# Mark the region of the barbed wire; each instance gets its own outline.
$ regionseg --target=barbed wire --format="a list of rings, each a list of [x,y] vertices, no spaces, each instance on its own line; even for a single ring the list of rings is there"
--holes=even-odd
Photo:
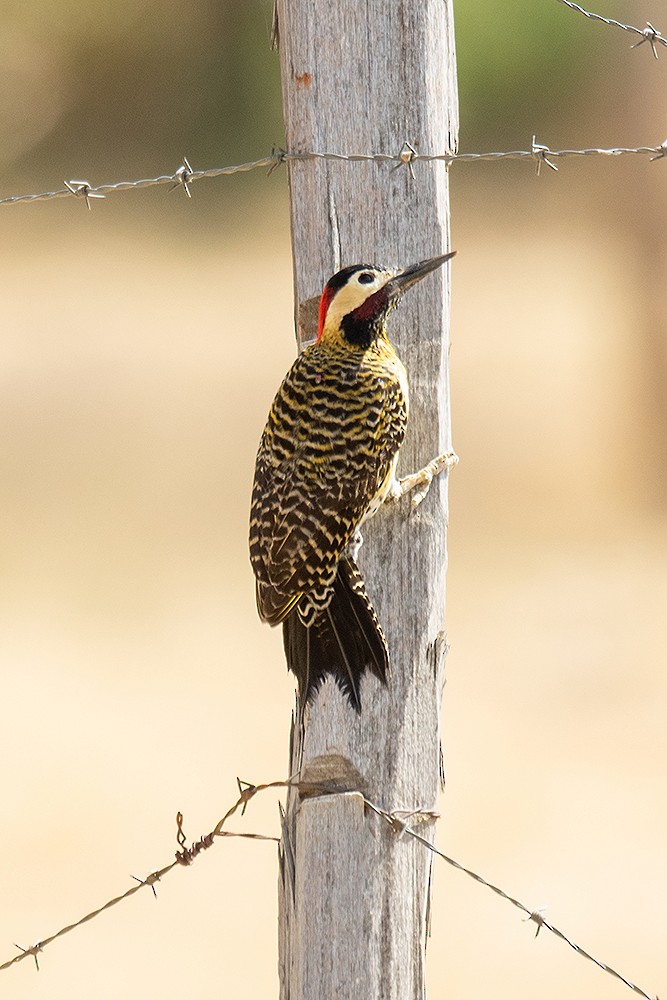
[[[642,29],[586,10],[572,0],[557,0],[557,1],[578,12],[588,19],[604,23],[641,36],[641,39],[631,47],[636,48],[648,41],[654,56],[658,58],[657,44],[667,45],[667,39],[650,22],[646,21],[646,27]]]
[[[256,840],[268,840],[279,842],[279,838],[252,833],[233,832],[222,829],[226,823],[241,807],[244,811],[247,804],[256,794],[270,788],[283,788],[289,786],[290,781],[279,781],[258,785],[246,785],[243,789],[237,778],[240,791],[239,797],[228,810],[212,831],[195,842],[188,849],[182,827],[183,819],[181,812],[177,813],[177,839],[180,849],[171,863],[152,872],[143,879],[131,876],[137,884],[72,923],[65,926],[50,936],[39,941],[27,948],[17,944],[20,953],[9,960],[0,965],[0,971],[7,969],[30,956],[34,958],[37,969],[39,969],[38,956],[50,943],[95,918],[105,911],[129,898],[145,887],[150,887],[155,895],[155,885],[178,866],[190,866],[201,851],[211,846],[216,837],[239,837]]]
[[[270,789],[282,789],[292,787],[309,796],[331,793],[331,789],[309,782],[300,782],[295,778],[254,785],[237,779],[239,796],[210,832],[187,847],[183,826],[183,815],[179,811],[176,816],[178,849],[173,862],[152,872],[143,879],[131,875],[137,884],[79,919],[29,947],[18,946],[19,954],[0,965],[1,972],[32,956],[39,972],[38,956],[52,942],[88,922],[148,886],[156,896],[156,884],[177,867],[189,867],[201,852],[213,846],[216,838],[235,837],[257,840],[280,842],[280,838],[263,834],[229,831],[225,829],[226,822],[240,810],[243,815],[248,804],[256,795]],[[399,837],[410,837],[448,864],[510,903],[525,914],[525,919],[536,924],[536,938],[542,928],[547,929],[576,952],[622,983],[645,1000],[658,1000],[657,996],[649,994],[608,964],[593,956],[552,923],[545,918],[543,910],[531,909],[507,892],[441,851],[413,828],[421,821],[438,819],[440,815],[432,809],[400,810],[388,811],[375,804],[360,792],[351,792],[360,797],[365,807],[387,823]]]
[[[82,199],[90,210],[92,199],[103,199],[112,193],[169,184],[171,189],[182,187],[187,197],[192,198],[191,184],[205,178],[214,178],[265,169],[270,173],[283,164],[311,160],[355,162],[394,163],[397,167],[406,166],[414,178],[414,163],[442,161],[446,164],[517,159],[531,160],[536,163],[538,175],[544,163],[555,171],[559,170],[554,160],[572,157],[616,157],[628,155],[650,156],[651,161],[667,157],[667,139],[657,146],[568,149],[553,150],[537,141],[533,135],[530,149],[474,153],[419,153],[412,144],[406,141],[398,153],[346,153],[330,151],[310,151],[302,152],[275,150],[269,155],[251,162],[201,170],[193,170],[186,157],[174,173],[147,178],[94,185],[87,180],[66,180],[62,188],[44,192],[12,195],[0,198],[0,205],[27,203],[72,197]]]
[[[543,909],[532,910],[500,888],[439,850],[427,840],[413,830],[395,813],[388,813],[364,799],[366,805],[387,821],[400,833],[404,833],[416,840],[450,865],[484,886],[526,914],[526,920],[537,924],[536,937],[543,926],[567,944],[578,954],[594,963],[597,967],[624,983],[629,989],[648,1000],[658,1000],[657,995],[652,997],[639,987],[609,965],[593,956],[545,918]]]

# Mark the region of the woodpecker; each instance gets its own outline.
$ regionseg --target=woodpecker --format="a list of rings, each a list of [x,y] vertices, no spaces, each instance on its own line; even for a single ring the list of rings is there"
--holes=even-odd
[[[300,704],[305,706],[330,673],[357,712],[361,710],[360,681],[366,670],[385,683],[390,669],[387,644],[355,560],[360,526],[390,497],[397,497],[415,486],[428,487],[432,475],[451,464],[451,456],[441,456],[423,470],[398,482],[394,473],[408,418],[408,385],[406,371],[387,335],[386,320],[404,292],[455,255],[447,252],[398,271],[379,265],[358,264],[342,268],[327,281],[320,300],[317,340],[298,356],[275,396],[257,453],[250,519],[250,557],[256,580],[256,596],[259,618],[273,626],[282,623],[287,664],[298,680]]]

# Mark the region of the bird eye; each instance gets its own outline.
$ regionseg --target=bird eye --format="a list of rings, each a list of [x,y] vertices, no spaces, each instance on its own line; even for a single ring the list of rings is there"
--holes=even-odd
[[[358,277],[358,282],[363,284],[372,283],[375,277],[372,273],[368,272],[362,272]]]

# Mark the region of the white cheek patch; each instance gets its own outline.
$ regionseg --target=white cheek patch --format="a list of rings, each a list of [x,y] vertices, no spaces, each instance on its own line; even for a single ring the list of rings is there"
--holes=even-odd
[[[328,307],[325,322],[325,329],[338,329],[343,317],[357,308],[367,299],[389,281],[392,276],[392,272],[387,272],[378,275],[373,283],[358,284],[356,276],[336,293]]]

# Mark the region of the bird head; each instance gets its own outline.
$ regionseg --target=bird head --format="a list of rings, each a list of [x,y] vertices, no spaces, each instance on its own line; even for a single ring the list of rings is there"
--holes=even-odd
[[[392,269],[377,265],[359,264],[349,266],[339,271],[331,277],[325,286],[320,300],[318,330],[318,341],[338,341],[342,339],[351,345],[366,348],[384,331],[387,316],[396,305],[406,290],[454,256],[455,251],[424,260],[400,270]]]

